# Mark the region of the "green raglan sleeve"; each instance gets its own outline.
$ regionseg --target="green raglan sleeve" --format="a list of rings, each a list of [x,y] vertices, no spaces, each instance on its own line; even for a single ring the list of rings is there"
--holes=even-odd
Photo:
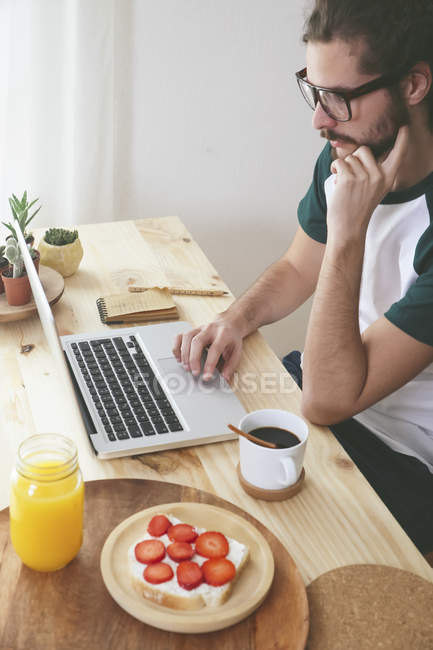
[[[400,329],[419,341],[433,346],[433,223],[424,233],[417,245],[414,258],[414,267],[419,276],[408,290],[403,298],[391,305],[390,309],[385,313],[385,317]]]
[[[324,185],[326,179],[330,176],[331,154],[331,146],[327,143],[318,158],[316,163],[312,182],[306,194],[299,204],[298,209],[298,220],[302,228],[311,238],[322,243],[326,243],[327,237],[326,214],[326,199]]]

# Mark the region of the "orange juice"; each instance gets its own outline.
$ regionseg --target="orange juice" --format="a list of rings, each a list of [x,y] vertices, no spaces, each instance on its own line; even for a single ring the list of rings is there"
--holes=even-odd
[[[10,507],[10,530],[12,543],[18,555],[26,566],[41,571],[52,571],[62,568],[76,556],[82,544],[83,532],[83,515],[84,485],[78,465],[77,452],[74,443],[66,437],[54,434],[45,434],[29,438],[23,442],[18,451],[16,468],[12,471]]]

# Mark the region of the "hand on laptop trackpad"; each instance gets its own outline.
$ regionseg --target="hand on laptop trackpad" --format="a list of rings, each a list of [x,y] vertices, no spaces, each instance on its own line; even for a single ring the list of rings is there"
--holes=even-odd
[[[199,377],[195,377],[189,372],[185,370],[175,357],[158,359],[158,364],[161,370],[162,375],[168,387],[174,396],[181,394],[186,394],[190,395],[197,391],[203,392],[207,389],[211,389],[220,388],[227,385],[225,381],[220,374],[216,371],[212,379],[204,382],[201,375]],[[205,354],[202,359],[202,368],[204,364]]]

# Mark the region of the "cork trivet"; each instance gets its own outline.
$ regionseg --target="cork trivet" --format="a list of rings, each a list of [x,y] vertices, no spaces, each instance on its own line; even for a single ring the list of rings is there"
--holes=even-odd
[[[433,584],[411,573],[392,567],[377,565],[352,565],[330,571],[320,576],[307,587],[307,592],[310,609],[310,632],[307,645],[307,650],[433,650]]]
[[[288,499],[298,494],[302,487],[305,476],[305,471],[303,467],[300,476],[296,483],[283,489],[272,490],[260,488],[247,481],[243,476],[240,469],[240,464],[237,464],[237,470],[238,478],[241,485],[245,492],[254,498],[269,501],[279,501]]]

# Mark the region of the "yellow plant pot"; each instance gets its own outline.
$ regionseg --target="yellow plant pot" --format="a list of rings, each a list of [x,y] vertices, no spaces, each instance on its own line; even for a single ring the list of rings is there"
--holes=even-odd
[[[40,240],[38,247],[40,254],[40,264],[50,267],[59,272],[64,277],[70,276],[76,272],[83,256],[83,250],[79,237],[74,242],[60,246],[48,244],[44,239]]]

